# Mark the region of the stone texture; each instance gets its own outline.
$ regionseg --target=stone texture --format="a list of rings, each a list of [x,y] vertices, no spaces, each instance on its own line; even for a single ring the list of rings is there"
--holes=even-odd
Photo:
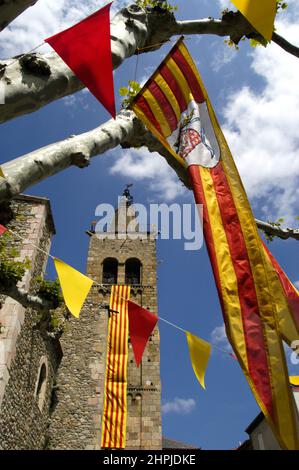
[[[52,415],[49,436],[49,445],[51,449],[100,449],[101,437],[101,424],[105,375],[108,318],[106,310],[98,307],[102,304],[109,304],[109,286],[104,288],[94,285],[86,302],[79,319],[72,319],[68,329],[61,339],[63,355],[57,378],[57,403]],[[162,449],[161,422],[160,352],[159,333],[156,328],[145,351],[141,365],[137,369],[133,356],[132,348],[129,343],[128,374],[128,408],[126,449]],[[108,233],[100,239],[91,233],[86,274],[99,283],[102,282],[103,263],[106,258],[112,257],[118,259],[118,284],[125,283],[125,261],[130,258],[137,258],[142,262],[141,285],[133,286],[131,290],[131,299],[157,314],[156,259],[156,242],[146,234],[143,240],[110,239]]]
[[[36,312],[24,308],[13,300],[2,295],[1,299],[0,320],[1,327],[0,340],[0,449],[41,449],[47,447],[47,431],[49,423],[52,394],[52,389],[61,353],[59,343],[43,337],[35,326],[36,320]],[[11,207],[13,218],[7,222],[7,227],[22,236],[26,241],[14,237],[11,242],[19,253],[19,259],[23,259],[28,256],[31,262],[31,268],[25,275],[21,285],[29,289],[33,277],[44,274],[47,257],[27,243],[28,238],[33,243],[46,251],[49,249],[51,237],[54,231],[54,227],[48,200],[27,196],[20,196],[12,202]],[[42,358],[47,364],[47,371],[42,410],[38,405],[37,382]]]
[[[72,316],[59,342],[44,338],[35,326],[36,312],[24,308],[11,299],[0,296],[0,449],[100,449],[101,437],[101,425],[105,376],[108,317],[104,306],[109,304],[110,288],[94,285],[78,320]],[[128,364],[128,390],[127,449],[160,449],[162,445],[161,424],[160,342],[157,327],[151,336],[139,368],[136,367],[130,342]],[[143,239],[109,239],[107,234],[100,239],[91,234],[86,273],[100,284],[102,280],[103,262],[108,256],[118,259],[118,284],[125,283],[125,261],[130,258],[138,258],[142,264],[140,285],[131,286],[131,299],[157,315],[156,242],[145,233]],[[23,196],[13,201],[11,211],[0,211],[0,217],[10,215],[10,219],[5,221],[5,225],[20,234],[25,240],[12,239],[12,243],[19,250],[21,260],[28,256],[32,262],[32,266],[22,282],[25,287],[29,289],[33,277],[44,272],[47,257],[42,255],[28,241],[48,251],[50,246],[50,239],[54,229],[49,203],[46,199]],[[39,370],[44,360],[47,364],[46,386],[42,409],[37,395]],[[116,212],[116,223],[120,216]]]

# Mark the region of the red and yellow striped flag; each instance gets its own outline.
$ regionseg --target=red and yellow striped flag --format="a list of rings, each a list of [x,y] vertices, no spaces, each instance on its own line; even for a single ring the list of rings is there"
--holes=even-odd
[[[130,286],[112,286],[110,301],[110,309],[119,313],[112,314],[109,319],[108,330],[107,349],[106,376],[103,415],[102,418],[102,438],[101,447],[104,448],[118,449],[125,448],[126,440],[127,400],[127,371],[128,349],[128,332],[129,328],[128,321],[128,304],[125,299],[129,299],[130,295]]]
[[[290,346],[292,342],[298,340],[299,336],[299,295],[296,289],[290,281],[266,245],[263,242],[263,249],[264,247],[266,261],[269,272],[269,277],[271,282],[272,292],[274,296],[280,332],[285,342]]]
[[[236,167],[199,74],[181,38],[136,97],[131,107],[148,128],[165,146],[189,173],[196,202],[204,205],[204,233],[222,308],[227,334],[256,399],[280,443],[283,448],[292,449],[298,448],[298,440],[293,399],[290,388],[285,356],[276,313],[276,309],[263,250],[251,208]]]

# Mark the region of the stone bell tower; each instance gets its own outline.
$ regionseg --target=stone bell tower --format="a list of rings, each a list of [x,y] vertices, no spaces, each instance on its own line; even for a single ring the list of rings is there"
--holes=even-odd
[[[90,237],[87,266],[87,274],[102,286],[94,284],[82,311],[79,319],[72,318],[67,330],[61,338],[63,357],[59,370],[54,395],[48,440],[50,449],[101,449],[101,425],[105,379],[106,355],[108,323],[108,309],[111,285],[116,284],[130,284],[132,300],[157,315],[156,242],[147,227],[136,227],[140,236],[134,239],[129,236],[129,222],[135,220],[135,212],[128,186],[114,215],[114,225],[117,233],[113,239],[110,227],[107,232],[95,233],[95,226],[87,233]],[[161,413],[160,356],[159,332],[156,326],[147,346],[140,367],[136,366],[131,345],[129,340],[127,402],[127,428],[126,449],[145,449],[150,450],[162,448]]]

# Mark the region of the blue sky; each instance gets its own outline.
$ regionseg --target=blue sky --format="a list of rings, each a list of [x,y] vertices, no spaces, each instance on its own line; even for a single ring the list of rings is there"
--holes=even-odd
[[[289,225],[295,225],[294,216],[299,215],[298,201],[299,157],[298,127],[299,121],[298,59],[289,56],[274,45],[268,48],[250,49],[247,43],[241,43],[239,52],[229,48],[221,37],[209,36],[187,39],[186,44],[199,68],[234,155],[256,216],[265,220],[273,220],[283,215]],[[160,156],[150,154],[144,150],[126,152],[119,148],[93,159],[89,169],[71,168],[29,189],[27,193],[48,197],[51,201],[57,232],[53,240],[52,253],[84,272],[89,239],[85,233],[93,219],[96,206],[103,202],[115,204],[126,183],[134,182],[133,193],[135,201],[147,205],[151,202],[176,202],[181,204],[192,201],[192,194],[184,189],[174,173]],[[163,407],[163,434],[207,449],[231,449],[246,438],[244,430],[259,411],[237,361],[214,349],[208,368],[206,379],[207,391],[201,389],[192,372],[184,335],[161,323],[161,371]],[[228,347],[223,333],[221,313],[208,257],[204,246],[200,251],[184,252],[183,241],[161,239],[158,243],[158,284],[159,314],[208,340],[212,338],[219,346]],[[86,91],[51,104],[33,114],[16,119],[1,126],[1,163],[48,144],[91,129],[106,121],[110,117],[97,101]],[[102,1],[39,0],[36,6],[31,8],[0,35],[0,56],[5,57],[27,51],[49,36],[87,15],[102,5]],[[218,17],[221,7],[230,2],[203,0],[177,0],[179,19],[203,18],[209,16]],[[298,241],[276,241],[271,244],[271,249],[293,282],[299,281],[298,260]],[[282,31],[288,39],[295,42],[298,37],[298,12],[295,8],[295,1],[291,0],[289,12],[282,15],[277,24],[278,32]],[[139,60],[137,79],[143,82],[160,62],[172,45],[168,44],[155,53],[142,55]],[[115,73],[115,89],[119,108],[118,88],[134,77],[136,57],[124,63]],[[293,366],[292,373],[299,375],[299,366]],[[53,268],[49,264],[48,273],[53,277]]]

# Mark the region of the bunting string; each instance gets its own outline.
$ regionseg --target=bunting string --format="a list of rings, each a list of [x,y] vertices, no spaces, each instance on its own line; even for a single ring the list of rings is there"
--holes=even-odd
[[[14,231],[6,228],[6,231],[10,233],[14,236],[34,247],[37,250],[53,260],[57,271],[57,260],[60,261],[54,256],[51,253],[44,250],[32,242],[27,240],[23,237]],[[187,331],[181,327],[158,315],[158,320],[159,320],[180,331],[186,335]],[[233,354],[218,346],[214,343],[210,343],[212,347],[218,350],[236,360],[235,356]],[[100,283],[89,277],[87,278],[95,285],[102,288],[106,286],[102,283]],[[71,306],[71,312],[75,317],[79,317],[79,312],[77,308],[73,314],[74,310]],[[74,270],[84,278],[88,277],[84,275],[75,270]],[[121,300],[127,301],[129,300],[123,297],[120,297]],[[64,263],[63,264],[69,268],[74,269]],[[58,277],[61,281],[61,276],[58,275]],[[115,296],[120,295],[114,293]]]
[[[159,315],[158,317],[157,315],[158,320],[163,322],[176,329],[180,331],[185,334],[188,333],[188,330],[184,329],[176,324],[173,323],[167,320]],[[237,359],[234,354],[218,346],[213,343],[210,343],[213,347],[214,348],[224,353],[234,359],[237,360]],[[114,293],[114,295],[120,297],[120,299],[126,302],[128,302],[128,299],[119,296],[118,294]]]
[[[38,246],[33,243],[29,241],[28,240],[17,233],[10,229],[7,229],[7,232],[11,233],[13,235],[23,241],[27,243],[35,248],[39,251],[46,255],[48,257],[49,257],[54,260],[56,258],[53,256],[48,252],[44,250]]]

